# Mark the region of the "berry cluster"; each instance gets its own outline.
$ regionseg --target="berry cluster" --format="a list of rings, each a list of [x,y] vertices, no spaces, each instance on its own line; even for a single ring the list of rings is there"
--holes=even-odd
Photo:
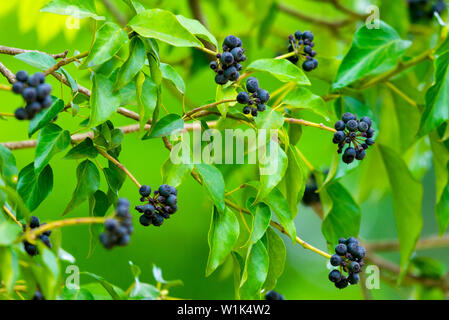
[[[295,52],[295,55],[287,58],[290,61],[295,64],[300,60],[303,61],[302,66],[303,70],[309,72],[317,68],[318,66],[318,62],[315,58],[317,53],[312,49],[315,45],[314,41],[314,36],[312,32],[306,30],[303,34],[301,31],[296,31],[294,35],[289,35],[288,52]]]
[[[115,212],[115,216],[112,218],[106,220],[104,224],[105,232],[100,235],[100,241],[106,249],[111,249],[115,246],[125,246],[129,243],[131,234],[133,233],[132,215],[129,212],[129,208],[130,204],[127,199],[121,198],[118,202]]]
[[[446,8],[446,4],[444,0],[408,0],[409,7],[410,17],[413,22],[418,22],[422,20],[429,20],[433,18],[434,12],[441,14]]]
[[[244,54],[245,51],[242,47],[242,41],[237,37],[232,35],[228,35],[224,40],[222,45],[223,53],[218,53],[216,56],[217,60],[210,63],[210,68],[216,72],[215,81],[218,84],[223,85],[230,81],[237,81],[240,75],[239,73],[242,69],[240,62],[246,61],[246,57]]]
[[[273,290],[267,292],[265,296],[265,300],[285,300],[284,296],[281,294]]]
[[[339,267],[340,270],[336,269],[332,270],[329,274],[329,280],[334,283],[337,288],[341,289],[345,288],[350,284],[354,285],[358,283],[360,279],[359,274],[364,264],[363,258],[366,256],[365,248],[361,246],[356,238],[352,237],[346,239],[340,237],[339,243],[335,248],[335,254],[331,256],[330,261],[331,265],[335,267]],[[342,272],[347,272],[348,276],[343,275]]]
[[[30,243],[26,241],[24,241],[24,248],[27,253],[31,256],[35,256],[39,253],[38,250],[37,246]],[[53,247],[52,246],[49,238],[51,234],[51,230],[48,230],[38,236],[39,239],[49,248]],[[40,224],[39,220],[36,216],[32,216],[31,218],[29,227],[32,229],[38,228],[39,227],[45,225],[45,223]],[[26,224],[24,224],[23,227],[23,231],[26,231]]]
[[[364,117],[357,121],[357,116],[349,112],[342,115],[342,120],[335,122],[335,127],[336,131],[333,138],[333,143],[339,145],[338,153],[342,153],[346,142],[348,145],[343,154],[342,161],[348,164],[353,163],[354,159],[361,160],[365,158],[367,148],[375,143],[373,138],[375,130],[372,127],[372,120],[368,117]],[[352,142],[355,147],[350,147]]]
[[[36,290],[35,294],[33,296],[32,300],[46,300],[42,293],[38,290]]]
[[[15,117],[19,120],[29,120],[33,119],[35,115],[52,104],[52,99],[50,95],[52,89],[51,85],[45,82],[45,74],[38,72],[31,76],[30,77],[26,71],[19,71],[16,75],[17,80],[12,86],[12,91],[17,94],[21,94],[26,103],[26,108],[21,107],[15,110]]]
[[[134,208],[142,214],[139,221],[144,226],[149,226],[152,224],[155,226],[161,226],[165,219],[169,219],[171,214],[174,214],[177,210],[177,188],[164,184],[159,187],[159,189],[154,191],[154,196],[151,198],[151,187],[147,185],[142,185],[139,191],[141,198],[141,202],[149,202],[143,205],[139,205]]]
[[[266,106],[265,103],[267,103],[270,97],[268,91],[263,89],[259,87],[259,83],[256,77],[248,77],[246,85],[246,91],[240,92],[237,96],[237,102],[241,104],[245,105],[242,112],[245,114],[250,114],[250,112],[253,117],[257,117],[258,112],[262,112],[266,110]]]

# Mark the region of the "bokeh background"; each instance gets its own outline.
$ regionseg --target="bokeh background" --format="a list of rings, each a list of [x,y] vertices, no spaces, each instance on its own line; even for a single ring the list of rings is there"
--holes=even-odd
[[[89,249],[89,232],[86,226],[63,229],[63,248],[75,256],[79,270],[93,272],[126,290],[133,280],[128,261],[132,261],[142,269],[141,281],[155,283],[151,271],[153,263],[161,268],[166,279],[181,279],[185,285],[173,289],[169,295],[189,299],[233,299],[232,262],[228,261],[211,276],[205,278],[205,269],[208,253],[207,237],[212,206],[204,190],[192,179],[187,179],[179,189],[179,212],[160,228],[143,228],[138,223],[138,215],[135,216],[136,231],[129,246],[108,251],[98,246],[91,257],[87,257]],[[262,13],[269,9],[269,1],[205,0],[200,2],[207,26],[220,42],[227,34],[234,34],[242,38],[249,62],[264,57],[271,57],[284,52],[288,35],[297,30],[311,30],[315,33],[320,72],[335,72],[333,67],[320,57],[340,58],[346,53],[357,24],[352,24],[337,34],[329,28],[307,22],[281,12],[274,12],[269,30],[261,33]],[[66,29],[67,17],[38,12],[46,0],[9,0],[0,2],[0,44],[19,48],[36,49],[50,53],[58,53],[68,49],[70,57],[77,50],[81,52],[89,49],[95,26],[94,20],[82,20],[79,30]],[[285,271],[278,283],[277,290],[288,299],[359,299],[363,297],[360,287],[355,285],[339,292],[327,279],[328,270],[324,259],[284,238],[287,248],[287,261]],[[376,187],[362,166],[342,181],[362,206],[361,238],[366,240],[395,239],[396,233],[391,196],[380,182]],[[188,106],[198,106],[214,100],[216,86],[204,55],[191,49],[162,47],[162,61],[172,64],[183,77],[187,85],[186,100]],[[160,140],[141,141],[136,133],[125,136],[120,159],[141,182],[156,187],[161,183],[160,167],[169,155]],[[76,182],[74,161],[62,160],[63,154],[58,154],[51,163],[55,176],[53,192],[35,212],[44,222],[59,219],[72,193]],[[324,169],[330,165],[335,149],[325,131],[305,128],[300,144],[301,150],[316,167]],[[424,201],[422,210],[424,218],[423,235],[436,234],[437,228],[434,212],[435,189],[431,157],[425,153],[419,156],[421,172],[417,173],[424,186]],[[321,232],[321,222],[310,208],[300,206],[296,220],[297,234],[318,248],[326,249],[326,244]],[[283,0],[282,3],[301,12],[333,21],[345,17],[330,5],[302,0]],[[381,288],[370,292],[375,299],[404,299],[416,297],[417,288],[398,286],[381,282]],[[28,139],[27,123],[13,120],[0,120],[0,142]],[[160,7],[193,18],[188,0],[153,1],[141,0],[147,8]],[[6,92],[0,92],[0,111],[13,112],[21,102],[21,98]],[[180,113],[182,103],[169,87],[164,87],[163,98],[164,104],[169,111]],[[13,71],[24,69],[30,72],[38,71],[11,56],[1,55],[0,61]],[[417,256],[433,257],[448,265],[449,257],[447,248],[418,251]],[[60,115],[57,123],[73,132],[82,120],[67,113]],[[138,191],[128,178],[119,195],[132,200],[133,205],[138,202]],[[402,15],[393,20],[385,9],[385,19],[401,28],[403,37],[414,38],[407,34],[408,16]],[[19,169],[31,163],[34,149],[14,151]],[[88,72],[78,72],[75,66],[69,65],[65,69],[84,86],[90,87]],[[70,92],[51,77],[50,82],[58,96],[68,97]],[[312,78],[314,93],[326,93],[329,84]],[[270,91],[279,86],[279,82],[261,74],[261,81]],[[361,12],[373,1],[343,1]],[[71,213],[71,217],[88,215],[88,207],[86,203]],[[121,0],[113,1],[125,17],[131,14]],[[115,115],[113,121],[116,126],[130,124],[130,120]],[[113,19],[100,0],[96,1],[99,13]],[[238,185],[236,177],[227,176],[227,186],[229,190]],[[303,113],[305,119],[319,122],[323,120],[311,113]],[[392,253],[384,256],[398,262],[398,254]],[[423,30],[432,29],[431,25],[420,25]],[[82,284],[92,280],[81,278]],[[433,41],[431,36],[423,47]],[[359,191],[365,184],[364,195]],[[0,83],[8,83],[2,78]]]

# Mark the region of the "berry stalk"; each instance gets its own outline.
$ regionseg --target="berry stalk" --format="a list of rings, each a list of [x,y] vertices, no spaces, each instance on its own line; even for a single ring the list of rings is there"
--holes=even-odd
[[[324,124],[321,123],[319,124],[311,122],[301,119],[289,118],[285,118],[284,121],[290,123],[307,126],[316,128],[332,132],[334,132],[335,134],[336,130],[335,129],[324,125]]]
[[[9,217],[17,224],[21,227],[22,227],[22,225],[16,218],[10,210],[5,206],[3,206],[3,209],[8,217]]]

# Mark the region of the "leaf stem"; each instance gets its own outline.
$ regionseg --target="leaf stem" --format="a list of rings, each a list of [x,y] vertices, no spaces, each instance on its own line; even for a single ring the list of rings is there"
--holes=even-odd
[[[196,48],[204,52],[210,54],[208,55],[216,56],[218,52],[216,52],[205,47],[198,47]]]
[[[225,99],[220,101],[219,101],[202,106],[196,108],[186,113],[183,117],[184,121],[185,120],[189,118],[192,119],[192,115],[194,115],[194,114],[207,109],[212,108],[223,103],[234,102],[237,100],[233,99]]]
[[[63,66],[68,64],[81,58],[82,58],[86,57],[89,53],[89,51],[85,51],[87,52],[84,52],[69,58],[64,58],[60,60],[54,65],[48,69],[44,71],[45,76],[46,75],[54,73],[56,71]]]
[[[294,56],[298,54],[296,50],[293,51],[279,56],[278,56],[273,59],[282,59]]]
[[[386,81],[385,84],[388,87],[397,94],[401,97],[407,102],[411,105],[415,107],[418,107],[418,104],[412,99],[408,96],[402,91],[389,81]]]
[[[21,227],[22,227],[22,225],[16,218],[12,212],[4,205],[3,208],[4,212],[5,210],[6,215],[10,217],[13,221]]]
[[[8,85],[0,84],[0,90],[5,91],[12,91],[12,87]]]
[[[285,118],[284,121],[290,123],[307,126],[316,128],[324,130],[331,132],[335,132],[337,131],[333,128],[326,126],[325,125],[321,123],[319,124],[311,122],[301,119],[289,118]]]
[[[11,113],[1,113],[0,111],[0,117],[15,117],[15,115]]]
[[[128,176],[136,185],[139,189],[141,186],[141,185],[134,176],[130,173],[128,169],[116,159],[110,155],[105,151],[99,147],[97,146],[96,148],[103,157],[111,161],[112,162]]]

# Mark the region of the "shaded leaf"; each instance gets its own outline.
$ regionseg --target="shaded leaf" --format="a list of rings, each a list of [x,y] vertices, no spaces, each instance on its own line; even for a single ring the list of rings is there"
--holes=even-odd
[[[23,168],[19,174],[18,184],[17,187],[17,191],[22,198],[24,200],[30,211],[34,211],[47,197],[51,193],[53,186],[53,173],[51,167],[48,165],[38,174],[35,173],[34,167],[34,163],[32,163],[27,166]]]
[[[278,79],[283,82],[294,82],[299,85],[309,85],[311,84],[307,77],[302,70],[295,65],[288,61],[284,59],[262,59],[252,62],[247,68],[248,71],[260,71],[269,73]]]

